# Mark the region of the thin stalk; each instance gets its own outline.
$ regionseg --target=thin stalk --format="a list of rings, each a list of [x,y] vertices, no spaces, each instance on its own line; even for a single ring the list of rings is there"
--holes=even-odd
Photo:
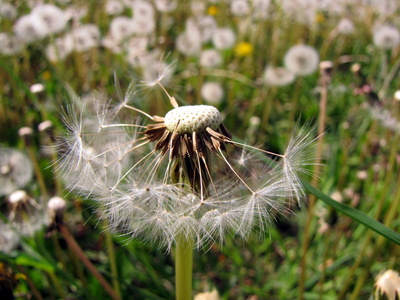
[[[184,237],[182,237],[177,240],[177,243],[175,253],[176,290],[176,300],[192,300],[192,278],[193,256],[193,241]]]
[[[37,300],[43,300],[43,299],[39,291],[34,283],[30,278],[28,274],[23,266],[17,265],[17,267],[21,273],[25,275],[25,279],[27,282],[30,289],[30,291]]]
[[[112,299],[117,300],[121,299],[105,279],[93,264],[87,257],[65,225],[59,225],[59,230],[63,235],[68,245],[79,258],[82,262],[99,282],[111,297]]]
[[[37,182],[38,183],[41,194],[41,195],[45,200],[46,202],[48,199],[48,194],[43,174],[42,173],[41,167],[40,167],[33,147],[32,144],[29,144],[27,149],[29,157],[32,163]]]
[[[351,295],[350,300],[354,300],[358,299],[361,289],[365,286],[365,282],[370,275],[370,268],[372,263],[376,261],[376,257],[381,253],[381,249],[384,244],[386,240],[383,236],[379,236],[377,240],[373,249],[372,255],[368,258],[367,263],[362,273],[358,278],[356,285]],[[397,184],[397,190],[393,200],[389,209],[384,219],[384,225],[389,227],[389,226],[395,218],[400,206],[400,186],[399,188],[400,181],[399,177]],[[397,148],[398,138],[395,138],[393,145],[392,152],[392,156],[393,158],[393,154]],[[395,160],[391,159],[389,163],[390,165],[389,170],[387,174],[390,174],[392,169],[394,161]],[[390,175],[386,177],[391,177]]]
[[[61,299],[66,299],[66,296],[64,291],[60,283],[60,282],[54,272],[50,271],[46,273],[47,274],[53,283],[56,291],[57,291],[57,293]]]
[[[372,232],[369,231],[365,237],[362,249],[352,267],[349,271],[344,285],[339,294],[338,299],[343,299],[351,283],[351,279],[355,273],[357,269],[361,264],[365,258],[367,252],[370,248],[372,236]],[[386,176],[384,184],[384,192],[379,199],[377,209],[374,218],[378,219],[381,214],[384,205],[386,193],[390,188],[391,182],[391,175]],[[385,225],[388,225],[392,220],[394,216],[393,214],[397,211],[400,200],[400,189],[398,189],[396,199],[393,204],[393,209],[389,209],[388,213],[385,219]],[[391,151],[391,155],[389,159],[389,166],[387,174],[391,174],[394,166],[395,158],[397,152],[397,148],[398,138],[395,138]],[[356,287],[353,291],[352,298],[355,295],[357,295],[361,288],[361,283],[364,283],[365,279],[363,276],[360,276],[357,282]],[[371,257],[368,258],[368,262],[373,262],[372,256],[373,258],[376,253],[375,249]],[[364,270],[369,272],[369,267],[370,263],[367,263],[368,266],[365,267]],[[379,248],[376,244],[374,249]]]
[[[289,120],[292,125],[294,125],[296,121],[295,120],[296,112],[299,102],[301,86],[302,86],[302,78],[300,77],[296,79],[293,96],[292,95],[292,100],[291,104],[292,104],[290,113]],[[322,91],[321,93],[321,99],[322,97]]]
[[[321,159],[323,151],[323,134],[325,130],[326,116],[327,103],[328,95],[328,79],[326,74],[321,74],[321,86],[320,105],[318,121],[318,136],[319,136],[317,144],[315,164],[314,165],[314,174],[319,174],[321,170]],[[313,194],[309,198],[309,202],[307,218],[304,229],[302,244],[301,257],[300,268],[299,291],[299,295],[298,299],[300,300],[304,299],[304,295],[306,278],[306,256],[310,241],[310,235],[311,225],[314,214],[314,209],[316,198]],[[315,186],[318,184],[318,176],[314,176],[312,180],[312,185]]]
[[[108,256],[110,264],[110,267],[112,275],[112,281],[113,287],[117,295],[121,298],[121,294],[119,281],[118,270],[116,262],[115,252],[114,247],[113,240],[112,236],[108,230],[106,230],[104,234],[105,234],[105,241],[107,246]]]

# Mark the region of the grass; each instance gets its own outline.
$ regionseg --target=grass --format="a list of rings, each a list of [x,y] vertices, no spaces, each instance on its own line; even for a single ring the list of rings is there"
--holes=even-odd
[[[193,252],[193,291],[198,293],[216,288],[223,299],[368,299],[374,295],[375,276],[387,269],[399,270],[399,213],[400,209],[399,142],[400,103],[393,96],[398,86],[399,47],[383,51],[373,44],[373,24],[379,16],[398,24],[396,14],[379,14],[374,7],[364,7],[365,14],[355,14],[355,6],[348,9],[356,30],[349,36],[339,34],[334,40],[327,38],[344,14],[338,15],[324,11],[317,12],[309,25],[300,24],[274,2],[270,8],[270,18],[246,23],[247,17],[233,17],[226,3],[211,4],[205,1],[206,13],[212,13],[218,27],[231,27],[237,35],[236,43],[249,42],[254,50],[244,56],[237,56],[233,48],[220,51],[224,62],[217,68],[200,68],[197,56],[188,57],[181,54],[174,47],[176,38],[185,28],[185,20],[193,15],[186,2],[169,13],[157,12],[157,28],[149,39],[148,49],[160,49],[165,60],[177,66],[167,89],[181,104],[195,104],[202,101],[200,90],[203,82],[216,81],[222,85],[225,95],[217,106],[224,116],[226,128],[234,128],[235,137],[277,151],[283,150],[295,123],[318,122],[323,118],[324,137],[321,146],[323,165],[313,188],[304,180],[307,192],[316,197],[312,208],[304,203],[299,207],[291,207],[295,214],[277,216],[266,237],[253,236],[244,241],[230,236],[224,245],[211,245],[208,251]],[[11,251],[0,252],[0,272],[13,286],[12,290],[17,299],[35,298],[40,299],[109,299],[109,293],[81,259],[87,259],[114,289],[114,299],[171,299],[175,298],[174,277],[174,262],[168,253],[135,240],[129,242],[117,233],[107,232],[105,224],[99,223],[94,208],[96,204],[67,191],[53,163],[58,154],[45,154],[54,141],[37,127],[40,123],[49,119],[54,125],[52,136],[60,136],[64,129],[59,110],[76,95],[86,100],[100,90],[112,98],[117,98],[114,77],[118,79],[122,92],[126,90],[132,80],[140,82],[146,69],[129,64],[127,53],[116,54],[104,47],[95,47],[83,53],[74,52],[59,62],[50,62],[44,54],[46,47],[63,32],[26,46],[16,55],[0,55],[0,146],[20,150],[28,155],[34,166],[34,179],[21,188],[42,205],[52,196],[62,196],[69,203],[63,221],[84,254],[78,254],[68,244],[68,238],[55,228],[43,228],[31,236],[22,236],[18,246]],[[266,64],[281,66],[287,49],[299,43],[310,45],[318,51],[322,60],[333,61],[333,72],[327,87],[326,113],[320,114],[321,77],[317,70],[311,75],[296,78],[294,83],[281,87],[268,87],[260,81]],[[167,97],[160,90],[141,88],[135,96],[134,105],[153,114],[161,114],[170,109]],[[92,2],[81,22],[97,24],[103,36],[107,33],[112,16],[107,16],[103,10]],[[377,106],[379,111],[388,110],[397,124],[392,127],[371,115],[371,106]],[[380,98],[379,103],[373,102],[371,93],[356,94],[355,90],[368,83]],[[17,133],[21,127],[33,128],[32,138],[23,140]],[[7,223],[7,194],[0,197],[3,221]],[[2,31],[12,32],[13,21],[1,19]],[[22,2],[18,8],[18,17],[29,12],[28,3]],[[43,85],[43,91],[34,94],[30,89],[36,82]],[[130,16],[133,12],[126,7],[121,14]],[[355,64],[359,64],[361,72],[351,72]],[[173,26],[166,27],[161,21],[168,23],[169,16]],[[73,1],[74,5],[85,6],[85,2]],[[207,42],[202,48],[212,48],[212,42]],[[257,117],[260,123],[251,123],[251,117]],[[69,4],[61,4],[65,10]]]

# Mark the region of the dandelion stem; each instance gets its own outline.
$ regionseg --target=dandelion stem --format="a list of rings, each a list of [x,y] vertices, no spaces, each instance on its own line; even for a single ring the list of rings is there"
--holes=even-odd
[[[82,262],[96,278],[111,297],[112,299],[117,300],[121,299],[116,293],[105,279],[93,264],[87,257],[83,251],[70,233],[65,225],[59,225],[59,230],[63,235],[68,245],[76,254]]]
[[[110,267],[112,275],[113,275],[112,282],[114,289],[119,298],[121,298],[121,294],[119,281],[118,278],[118,270],[116,262],[115,252],[114,248],[113,239],[111,234],[107,229],[105,232],[105,239],[107,247],[109,261],[110,263]]]
[[[311,239],[310,233],[311,229],[312,220],[314,215],[314,210],[316,199],[315,195],[310,195],[309,200],[308,213],[307,218],[303,232],[302,250],[301,254],[300,269],[299,290],[298,299],[300,300],[304,299],[305,286],[306,276],[306,266],[307,252]],[[316,157],[314,167],[314,174],[319,174],[321,170],[321,159],[323,151],[323,135],[325,128],[326,119],[326,115],[328,96],[328,82],[327,78],[324,78],[324,74],[322,72],[321,77],[321,91],[318,122],[318,139],[316,153]],[[315,186],[318,184],[318,178],[316,175],[312,180],[312,185]]]
[[[30,289],[30,291],[34,296],[37,300],[43,300],[43,299],[39,291],[34,283],[30,278],[28,274],[23,266],[17,265],[17,267],[21,273],[25,275],[26,280]]]
[[[176,251],[175,252],[176,292],[176,300],[192,300],[192,277],[193,255],[193,241],[183,236],[177,239]]]

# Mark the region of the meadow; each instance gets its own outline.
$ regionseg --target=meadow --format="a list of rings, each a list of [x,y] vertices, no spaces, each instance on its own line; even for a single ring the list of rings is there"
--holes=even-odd
[[[0,2],[0,299],[166,299],[311,299],[400,299],[400,3],[395,0],[342,0],[338,1],[294,0],[104,0],[98,1],[58,0],[50,1],[19,0]]]

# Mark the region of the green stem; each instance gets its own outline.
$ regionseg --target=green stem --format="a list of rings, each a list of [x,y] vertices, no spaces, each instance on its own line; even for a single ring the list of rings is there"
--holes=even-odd
[[[117,266],[115,252],[113,240],[111,233],[107,230],[105,232],[105,236],[108,254],[110,265],[111,272],[113,276],[112,281],[113,287],[117,295],[121,298],[120,284],[119,283],[118,268]]]
[[[176,248],[175,254],[176,280],[176,300],[192,300],[192,277],[193,255],[193,241],[183,237],[180,238],[178,238]]]

